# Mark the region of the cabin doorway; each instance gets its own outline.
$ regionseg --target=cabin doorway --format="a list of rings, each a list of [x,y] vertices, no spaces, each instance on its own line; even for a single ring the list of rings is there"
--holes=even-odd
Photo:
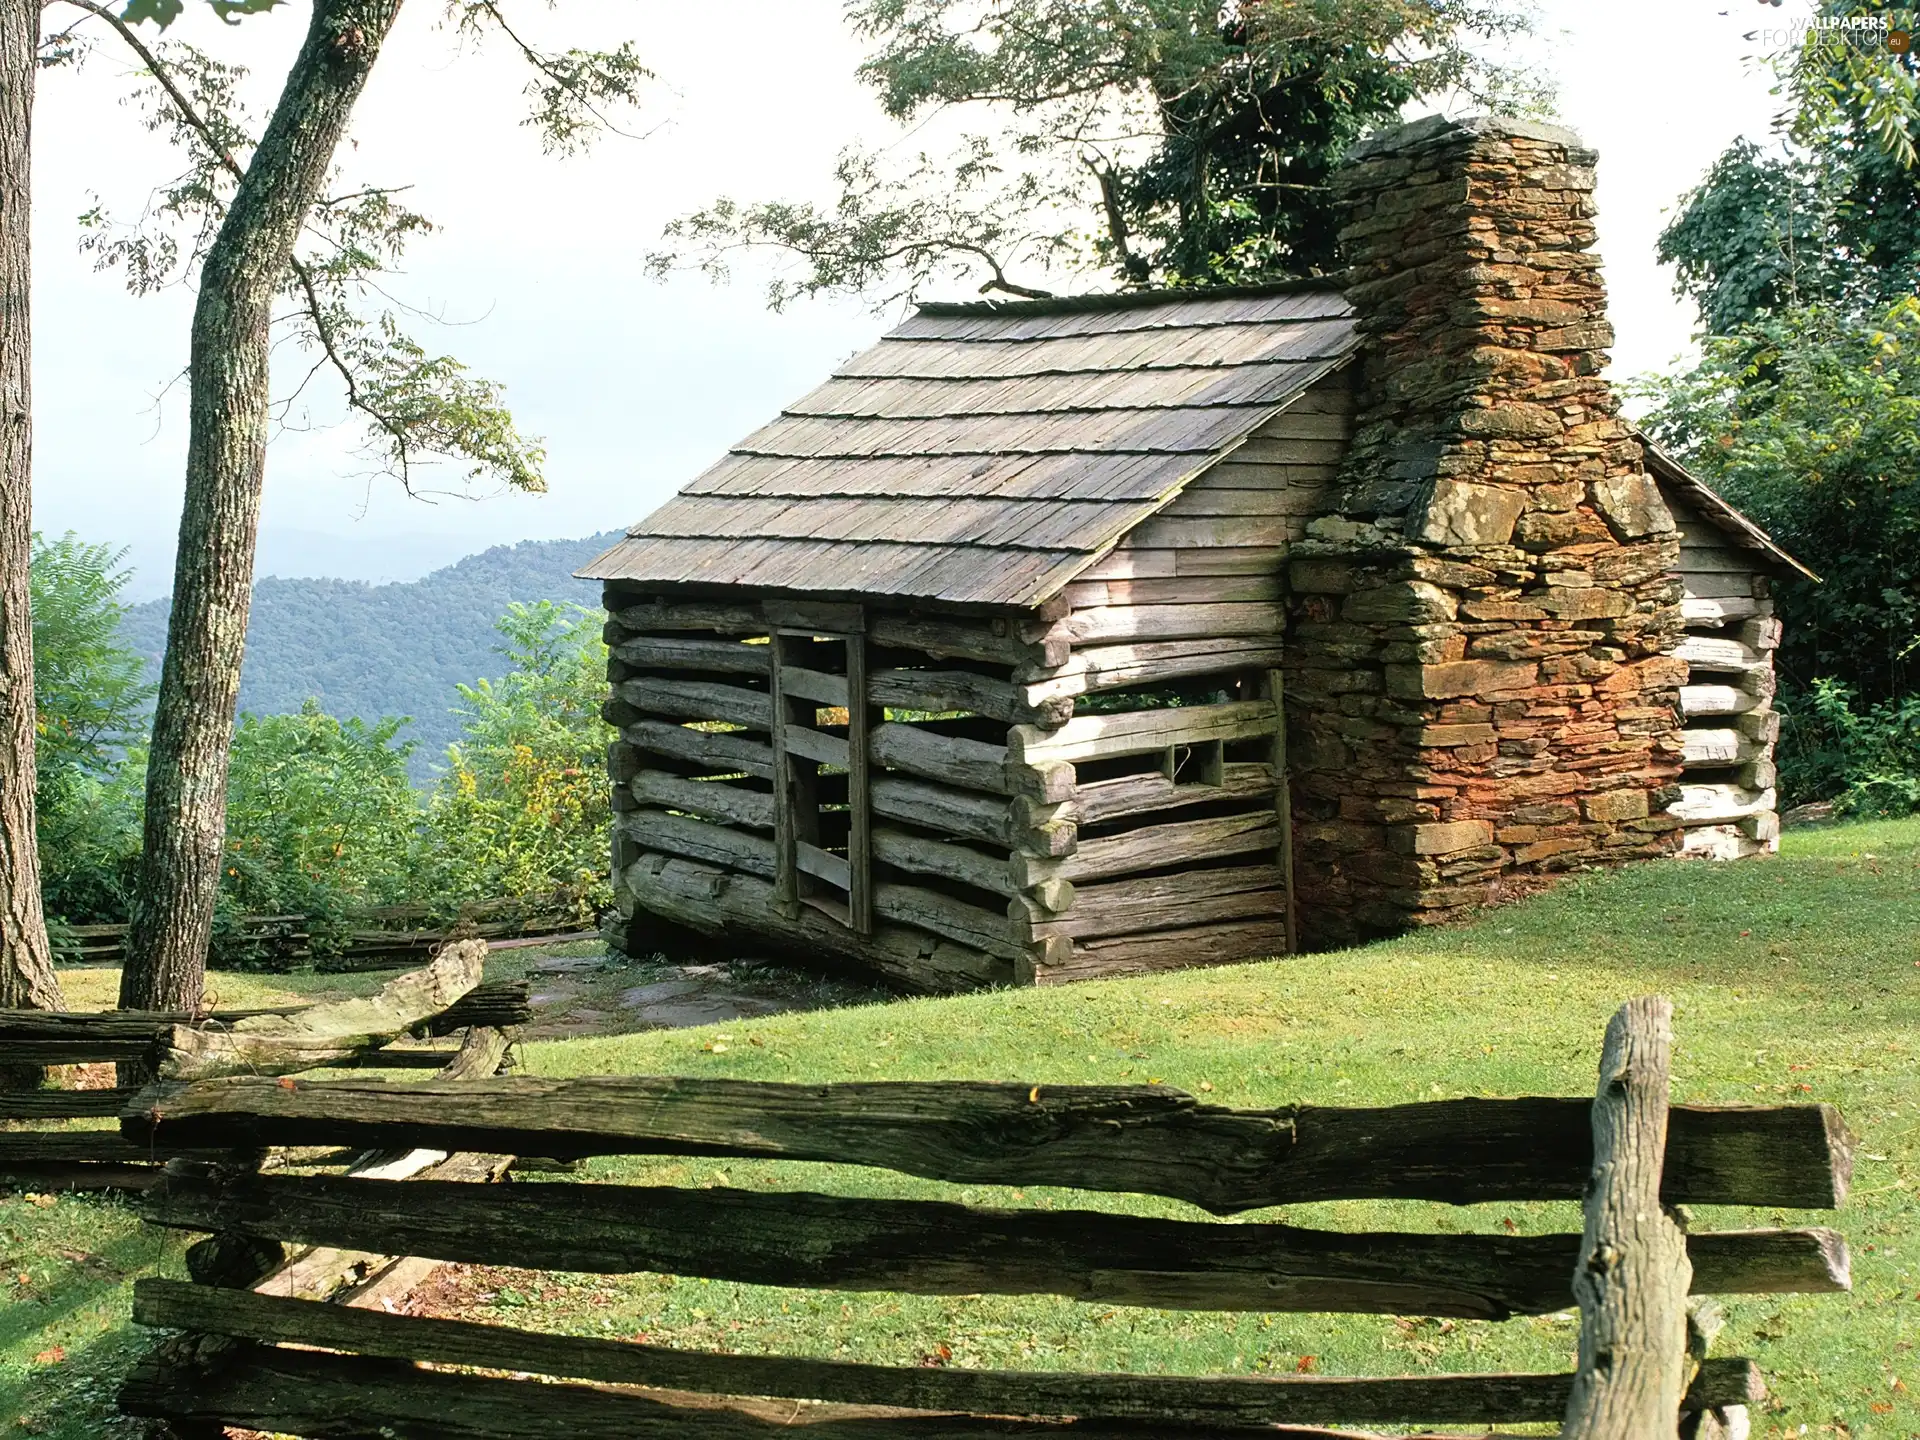
[[[859,606],[779,605],[769,602],[775,819],[776,902],[787,918],[797,919],[803,906],[819,911],[859,935],[872,932],[868,734],[870,725],[864,628]]]

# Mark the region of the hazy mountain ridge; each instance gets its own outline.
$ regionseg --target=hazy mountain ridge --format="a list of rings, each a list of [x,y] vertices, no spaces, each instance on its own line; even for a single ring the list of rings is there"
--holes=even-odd
[[[454,684],[499,675],[503,669],[494,622],[510,602],[549,599],[598,607],[599,584],[572,579],[572,572],[614,544],[619,531],[572,540],[528,541],[487,549],[411,582],[376,584],[338,579],[263,577],[255,587],[240,699],[241,709],[263,714],[295,711],[311,696],[332,714],[374,720],[389,714],[414,717],[402,735],[416,741],[415,778],[426,776],[460,728],[450,709],[458,700]],[[171,601],[158,599],[128,608],[122,630],[158,677]]]

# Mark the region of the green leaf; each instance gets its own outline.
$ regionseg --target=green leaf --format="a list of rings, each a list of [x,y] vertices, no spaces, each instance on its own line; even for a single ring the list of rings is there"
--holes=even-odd
[[[237,24],[237,17],[250,14],[265,13],[283,4],[286,0],[208,0],[217,18],[228,24]],[[179,0],[172,0],[177,6]]]
[[[184,9],[183,0],[129,0],[121,18],[131,25],[150,21],[163,30],[181,15]]]

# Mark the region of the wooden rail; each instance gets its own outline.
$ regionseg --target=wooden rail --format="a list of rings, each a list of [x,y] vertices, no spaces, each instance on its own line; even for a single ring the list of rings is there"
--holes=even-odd
[[[234,942],[257,949],[268,970],[289,970],[312,966],[325,970],[347,971],[386,968],[417,962],[457,939],[480,938],[496,945],[532,941],[548,943],[582,934],[575,909],[540,896],[529,900],[505,899],[466,906],[454,923],[435,923],[427,906],[387,906],[352,917],[355,928],[337,936],[317,955],[312,948],[312,917],[301,915],[252,915],[239,917]],[[124,956],[126,923],[99,923],[64,927],[73,944],[65,953],[87,965],[117,964]]]
[[[128,1143],[257,1148],[267,1144],[470,1147],[545,1154],[697,1154],[862,1164],[968,1185],[1059,1185],[1187,1199],[1222,1214],[1309,1198],[1554,1199],[1585,1192],[1584,1234],[1330,1233],[1277,1224],[1147,1218],[1090,1209],[1034,1210],[811,1193],[592,1184],[480,1187],[423,1175],[398,1189],[373,1175],[267,1175],[178,1161],[143,1203],[154,1222],[213,1234],[243,1257],[293,1241],[364,1252],[599,1273],[647,1271],[762,1284],[929,1294],[1050,1293],[1105,1305],[1457,1315],[1490,1319],[1581,1306],[1580,1366],[1571,1373],[1352,1378],[1040,1374],[890,1367],[777,1356],[733,1356],[359,1311],[285,1298],[148,1280],[136,1290],[136,1319],[189,1332],[137,1367],[121,1395],[129,1413],[319,1437],[384,1431],[470,1437],[749,1437],[792,1423],[800,1399],[810,1434],[853,1440],[914,1440],[1070,1431],[1075,1440],[1175,1431],[1186,1440],[1332,1436],[1326,1425],[1564,1423],[1564,1440],[1650,1440],[1738,1427],[1738,1412],[1765,1394],[1754,1366],[1689,1350],[1687,1293],[1839,1292],[1850,1285],[1845,1242],[1824,1228],[1682,1233],[1668,1212],[1681,1201],[1835,1207],[1846,1193],[1851,1141],[1830,1107],[1668,1109],[1670,1014],[1663,1001],[1634,1001],[1610,1026],[1595,1099],[1447,1102],[1372,1109],[1225,1110],[1164,1087],[1045,1087],[950,1083],[804,1086],[650,1077],[454,1079],[419,1085],[229,1079],[143,1091],[122,1120]],[[548,1376],[537,1386],[472,1369]]]
[[[24,1063],[55,1066],[117,1061],[166,1074],[209,1075],[241,1070],[269,1075],[307,1070],[317,1065],[445,1066],[450,1080],[494,1072],[450,1065],[457,1052],[439,1048],[390,1048],[396,1039],[501,1033],[530,1019],[529,987],[525,981],[477,984],[486,944],[470,941],[455,945],[430,966],[390,981],[375,997],[304,1006],[218,1011],[196,1016],[180,1012],[123,1011],[72,1014],[0,1009],[0,1053]],[[0,1185],[27,1185],[45,1189],[141,1189],[158,1181],[161,1161],[264,1149],[249,1144],[205,1146],[98,1130],[0,1130]],[[0,1121],[45,1122],[118,1116],[138,1098],[137,1088],[51,1089],[0,1092]]]

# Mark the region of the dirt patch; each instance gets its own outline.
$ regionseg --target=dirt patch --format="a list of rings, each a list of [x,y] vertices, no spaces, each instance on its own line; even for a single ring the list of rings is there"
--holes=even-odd
[[[568,952],[539,956],[527,965],[534,1016],[520,1032],[527,1039],[563,1039],[715,1024],[779,1013],[873,1003],[893,998],[885,989],[796,969],[768,959],[745,957],[728,962],[680,965],[630,959],[597,947],[569,947]]]

